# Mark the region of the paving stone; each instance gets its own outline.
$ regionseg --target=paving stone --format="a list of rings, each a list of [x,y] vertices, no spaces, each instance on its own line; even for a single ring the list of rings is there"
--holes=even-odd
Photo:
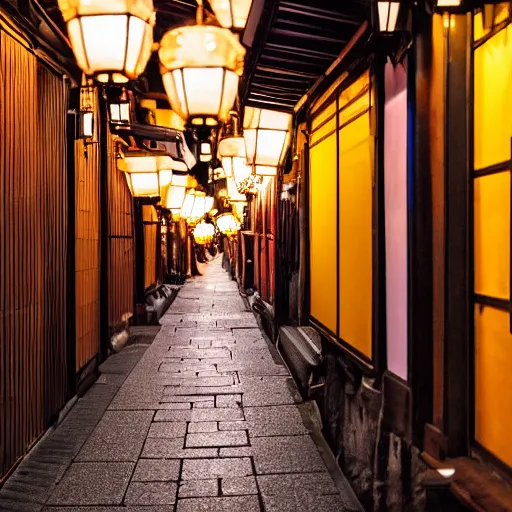
[[[247,407],[244,411],[250,436],[269,436],[294,435],[307,434],[308,430],[304,427],[300,413],[296,406],[291,406]]]
[[[179,498],[202,497],[211,497],[219,495],[219,483],[217,479],[211,479],[209,480],[190,480],[182,482],[180,485],[178,494]]]
[[[242,384],[244,391],[243,401],[244,407],[249,406],[286,405],[300,402],[300,396],[294,396],[290,389],[289,379],[284,377],[250,377],[242,376]]]
[[[217,422],[190,422],[188,425],[188,433],[195,433],[214,432],[218,431],[218,426]]]
[[[242,397],[239,393],[235,395],[223,395],[216,397],[216,407],[223,408],[238,408],[242,406]]]
[[[109,507],[75,507],[71,508],[67,507],[45,507],[42,512],[174,512],[174,505],[160,505],[156,506],[143,506]]]
[[[169,397],[164,397],[162,403],[179,403],[181,402],[186,403],[190,403],[194,404],[199,402],[203,402],[214,401],[214,396],[202,395],[189,395],[191,396],[183,395],[173,395]]]
[[[156,422],[164,421],[167,422],[176,422],[191,421],[192,415],[193,410],[158,410],[155,415],[154,420]]]
[[[218,457],[218,448],[192,448],[184,449],[184,438],[170,439],[159,439],[153,438],[151,439],[147,439],[142,452],[142,457],[147,458],[177,459],[184,458],[214,458]]]
[[[248,444],[248,439],[245,431],[225,431],[223,432],[193,433],[187,435],[186,440],[186,447],[212,447],[235,446],[242,446]]]
[[[197,362],[197,363],[170,362],[163,362],[160,366],[159,371],[162,372],[172,373],[177,375],[182,374],[185,372],[192,372],[196,373],[202,371],[216,371],[216,367],[214,365],[201,363]]]
[[[258,474],[281,473],[305,473],[325,470],[325,466],[312,439],[308,436],[297,436],[283,437],[256,437],[251,440],[255,465]]]
[[[184,480],[191,480],[225,477],[240,477],[253,475],[251,462],[249,458],[226,458],[224,459],[197,459],[185,460],[183,463],[181,478]]]
[[[207,401],[203,402],[198,402],[194,404],[194,409],[208,409],[215,408],[215,404],[214,401]]]
[[[192,409],[191,413],[191,421],[197,422],[206,421],[229,421],[240,420],[244,419],[243,412],[241,408],[236,409],[230,408],[216,408],[214,409]],[[161,412],[167,412],[166,410]]]
[[[247,495],[258,494],[258,490],[255,477],[249,476],[250,477],[232,478],[222,478],[221,483],[222,495],[226,496],[235,495]]]
[[[172,410],[186,410],[191,409],[191,404],[186,402],[169,402],[160,405],[164,405],[163,407],[159,407],[159,409]]]
[[[91,435],[78,455],[75,461],[136,461],[139,455],[153,417],[153,411],[106,411],[100,422]]]
[[[244,390],[241,385],[232,385],[234,386],[212,387],[193,387],[185,386],[175,387],[169,386],[164,388],[164,398],[160,401],[174,401],[174,399],[170,399],[169,396],[182,395],[210,395],[231,394],[240,393]]]
[[[213,387],[221,387],[228,386],[233,384],[233,376],[216,376],[214,377],[204,377],[186,378],[180,379],[180,384],[184,386],[197,387],[204,387],[208,386]]]
[[[209,359],[231,359],[231,354],[228,348],[223,348],[199,349],[180,347],[172,347],[169,351],[169,356],[172,357],[190,358],[205,359],[207,363]]]
[[[121,462],[107,462],[97,463],[75,463],[71,465],[47,502],[48,505],[112,505],[121,503],[131,475],[135,465],[131,463]]]
[[[219,430],[245,430],[249,427],[248,426],[246,421],[230,421],[226,422],[219,422],[218,427],[219,425]]]
[[[177,481],[179,477],[180,464],[179,460],[155,459],[139,459],[132,478],[132,481]]]
[[[298,510],[310,512],[340,512],[350,510],[359,510],[348,503],[343,503],[331,478],[327,472],[320,473],[273,475],[258,476],[257,480],[266,511],[279,512],[294,512]]]
[[[171,505],[176,502],[177,484],[172,482],[131,482],[129,486],[124,500],[125,504],[148,505]]]
[[[148,438],[182,438],[185,436],[187,428],[187,422],[158,422],[156,423],[152,423],[148,434]]]
[[[229,457],[252,457],[253,453],[252,447],[248,446],[243,446],[239,447],[228,447],[220,448],[219,456],[224,458]]]
[[[178,500],[177,508],[177,512],[237,512],[241,511],[246,512],[260,512],[260,507],[258,499],[256,496],[235,496],[233,497],[199,498],[182,499]]]

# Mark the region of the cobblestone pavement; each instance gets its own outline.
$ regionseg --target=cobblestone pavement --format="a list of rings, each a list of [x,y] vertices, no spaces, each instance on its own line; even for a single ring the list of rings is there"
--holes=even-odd
[[[117,391],[86,438],[75,442],[75,448],[66,466],[61,462],[49,489],[17,509],[50,512],[75,511],[80,512],[202,512],[261,512],[328,512],[361,510],[351,496],[344,496],[334,483],[316,446],[302,420],[298,405],[301,401],[286,369],[271,351],[259,328],[253,313],[248,311],[234,283],[221,267],[219,257],[208,265],[206,276],[188,280],[169,310],[161,320],[162,327],[158,335]],[[9,501],[9,484],[0,498]],[[60,446],[67,444],[61,434]],[[86,397],[95,392],[96,384]],[[76,407],[84,407],[81,399]],[[20,478],[19,471],[11,479]],[[66,420],[55,434],[65,427]]]

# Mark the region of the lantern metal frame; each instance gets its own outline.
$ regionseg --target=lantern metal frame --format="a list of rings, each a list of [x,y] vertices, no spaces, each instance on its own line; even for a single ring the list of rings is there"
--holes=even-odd
[[[153,30],[156,20],[156,14],[151,0],[152,11],[146,19],[140,17],[134,14],[129,10],[111,13],[107,12],[99,14],[78,14],[78,8],[69,6],[71,0],[58,0],[59,8],[63,16],[68,32],[72,48],[76,59],[76,52],[73,43],[72,31],[69,28],[69,24],[75,20],[79,23],[79,37],[83,52],[83,59],[87,65],[87,69],[81,69],[87,76],[101,83],[110,83],[123,84],[135,79],[143,72],[151,55],[151,50],[153,42]],[[93,71],[90,64],[91,56],[88,55],[82,22],[82,18],[104,17],[105,16],[113,16],[126,17],[126,35],[124,49],[124,55],[122,59],[123,65],[122,69],[104,69]],[[146,24],[143,36],[141,40],[140,50],[134,66],[134,73],[128,73],[126,70],[130,37],[131,18],[136,18]],[[147,30],[150,30],[151,41],[148,45],[146,39],[147,34]],[[65,14],[67,10],[75,10],[74,15]],[[136,72],[140,69],[139,73]]]

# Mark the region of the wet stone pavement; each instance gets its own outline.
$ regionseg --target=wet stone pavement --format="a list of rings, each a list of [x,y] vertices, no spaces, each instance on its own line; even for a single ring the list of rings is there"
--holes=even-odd
[[[252,312],[248,310],[235,285],[223,269],[219,258],[209,264],[205,276],[188,280],[161,321],[162,327],[152,344],[124,375],[114,372],[102,376],[111,387],[96,383],[64,421],[42,444],[51,442],[52,435],[59,439],[57,450],[71,444],[47,478],[46,489],[23,483],[23,470],[28,475],[33,459],[41,456],[36,449],[20,467],[0,493],[0,509],[63,512],[73,510],[84,512],[202,512],[261,512],[330,512],[360,510],[352,497],[339,492],[309,431],[304,425],[299,407],[301,401],[286,368],[270,349]],[[84,432],[75,416],[82,407],[84,417],[95,418]],[[101,406],[95,402],[94,393],[100,393]],[[38,469],[44,473],[44,457]],[[24,493],[27,501],[15,501]],[[72,428],[82,433],[77,438]],[[44,453],[52,453],[51,445]]]

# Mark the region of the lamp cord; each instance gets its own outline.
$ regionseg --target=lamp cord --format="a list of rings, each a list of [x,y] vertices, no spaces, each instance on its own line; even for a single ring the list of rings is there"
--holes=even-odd
[[[198,7],[196,13],[196,21],[197,25],[202,25],[203,23],[204,13],[204,9],[203,0],[197,0]]]

